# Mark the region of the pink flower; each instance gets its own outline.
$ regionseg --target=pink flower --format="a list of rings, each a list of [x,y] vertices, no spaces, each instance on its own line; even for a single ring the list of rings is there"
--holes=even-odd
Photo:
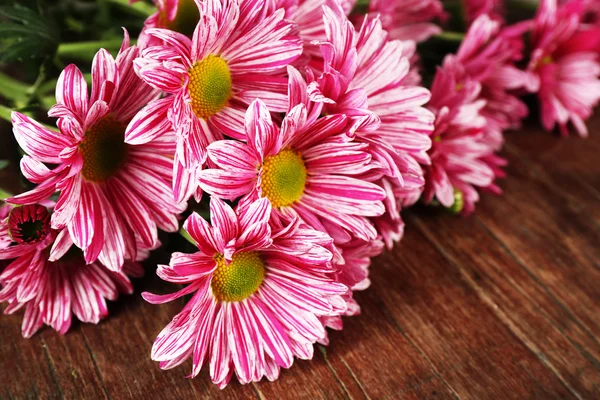
[[[339,7],[324,7],[324,17],[327,29],[327,39],[321,43],[325,63],[322,75],[308,85],[309,96],[316,101],[322,101],[327,114],[340,113],[345,114],[357,121],[352,128],[352,134],[356,141],[369,144],[368,150],[378,166],[378,173],[383,178],[375,177],[376,182],[386,191],[385,214],[375,219],[379,233],[385,236],[386,243],[391,247],[391,241],[400,239],[404,224],[400,217],[400,203],[407,204],[418,198],[424,184],[422,168],[419,163],[427,164],[430,160],[427,151],[431,146],[430,135],[433,129],[434,115],[423,107],[430,95],[427,89],[412,84],[420,79],[411,78],[409,57],[415,53],[409,43],[389,39],[378,18],[365,18],[359,32],[356,32]],[[360,123],[359,117],[366,121],[375,120],[379,123]]]
[[[327,4],[339,4],[345,15],[348,15],[352,10],[356,2],[355,0],[277,0],[276,8],[284,8],[286,12],[285,17],[297,25],[300,37],[303,43],[303,56],[309,61],[311,66],[318,69],[322,67],[322,56],[319,44],[314,42],[324,40],[326,36],[325,25],[323,21],[323,6]]]
[[[316,118],[320,113],[320,103],[307,112],[307,104],[297,99],[303,96],[306,101],[305,84],[294,69],[290,67],[291,102],[293,106],[284,119],[280,129],[273,123],[268,109],[260,99],[252,103],[246,114],[246,128],[247,144],[230,140],[217,141],[208,147],[208,158],[216,167],[202,171],[200,182],[202,189],[214,196],[230,200],[243,196],[241,203],[248,203],[260,198],[266,198],[272,203],[276,215],[298,215],[311,227],[329,233],[335,239],[346,241],[353,235],[364,240],[376,239],[377,233],[368,217],[381,215],[384,210],[381,202],[385,194],[381,188],[361,177],[373,168],[367,144],[350,141],[346,135],[347,117],[341,114],[337,114]]]
[[[470,25],[479,17],[483,15],[487,15],[494,21],[502,22],[505,9],[504,4],[504,0],[462,0],[467,24]]]
[[[339,282],[344,284],[350,289],[342,297],[346,305],[346,309],[342,315],[332,315],[324,316],[320,318],[323,324],[328,328],[336,330],[343,330],[343,324],[342,317],[355,316],[361,313],[359,304],[353,298],[353,292],[367,289],[370,285],[369,274],[369,269],[372,258],[381,254],[384,248],[384,243],[380,240],[365,241],[358,239],[353,240],[336,246],[336,250],[339,254],[339,257],[334,256],[333,266],[337,272],[337,278]],[[317,341],[325,345],[329,344],[329,339],[327,333]]]
[[[193,362],[192,378],[197,375],[204,364],[208,364],[211,380],[222,388],[226,386],[234,372],[242,384],[260,380],[264,375],[271,381],[278,377],[280,368],[290,368],[294,358],[311,359],[313,354],[313,344],[325,335],[325,330],[319,318],[344,312],[345,303],[340,296],[348,289],[335,281],[330,259],[331,239],[323,233],[304,227],[297,218],[289,225],[269,224],[271,206],[268,200],[262,199],[237,212],[214,196],[211,200],[211,225],[194,212],[183,226],[197,244],[199,251],[193,254],[173,253],[170,265],[160,265],[156,272],[162,279],[187,286],[176,293],[161,296],[143,292],[144,299],[154,304],[167,302],[187,294],[192,294],[191,299],[173,320],[158,336],[153,346],[152,357],[164,369],[175,367],[191,357]]]
[[[0,227],[0,242],[8,240],[13,242],[10,246],[0,250],[0,260],[13,260],[0,275],[0,302],[9,302],[4,313],[11,314],[21,309],[25,310],[22,326],[22,335],[29,339],[44,323],[64,335],[70,329],[73,314],[82,322],[97,323],[108,314],[106,300],[116,300],[119,292],[131,294],[134,291],[128,276],[141,276],[144,272],[139,264],[127,261],[121,272],[112,272],[97,262],[86,265],[82,253],[74,247],[67,230],[58,232],[51,229],[49,224],[50,216],[46,208],[37,204],[14,208],[11,212],[6,225],[10,228],[5,230]]]
[[[162,29],[148,29],[148,34],[164,41],[165,45],[146,48],[135,62],[137,74],[150,85],[172,95],[152,102],[138,114],[126,131],[126,142],[133,144],[147,143],[171,129],[163,124],[168,119],[177,133],[177,150],[175,155],[174,182],[175,197],[177,201],[185,200],[197,190],[197,177],[206,155],[206,146],[226,135],[239,139],[243,139],[244,113],[249,103],[256,98],[260,98],[268,104],[272,112],[284,112],[287,106],[285,67],[302,53],[302,43],[298,37],[292,35],[292,25],[283,20],[284,10],[269,13],[264,8],[267,0],[251,0],[240,3],[236,0],[207,0],[201,2],[200,19],[192,39],[173,31]]]
[[[487,120],[481,113],[487,102],[480,98],[481,85],[475,81],[458,82],[456,76],[460,74],[461,64],[450,54],[444,61],[443,68],[439,68],[435,76],[431,89],[432,97],[428,107],[436,114],[435,130],[432,135],[433,145],[430,151],[431,164],[425,167],[426,173],[426,183],[423,194],[425,202],[429,203],[435,198],[439,203],[455,212],[470,213],[474,210],[475,204],[479,199],[478,189],[486,189],[497,193],[501,191],[494,183],[495,178],[503,176],[500,167],[506,163],[494,154],[494,147],[483,132]]]
[[[486,15],[482,15],[473,22],[459,48],[455,60],[460,63],[461,68],[456,69],[458,85],[463,85],[466,80],[475,80],[481,84],[480,98],[485,100],[486,104],[480,113],[488,120],[484,128],[484,133],[496,150],[500,149],[503,143],[503,131],[520,126],[520,122],[528,113],[527,106],[516,96],[516,90],[525,86],[527,82],[527,74],[516,67],[515,62],[522,60],[523,42],[522,36],[529,26],[528,22],[523,23],[501,29],[500,22],[492,20]]]
[[[557,125],[564,136],[568,135],[567,123],[571,122],[580,136],[587,136],[588,132],[585,122],[591,115],[600,98],[600,68],[598,50],[600,46],[600,27],[582,23],[583,3],[579,1],[571,1],[558,8],[555,0],[542,0],[535,18],[531,38],[531,44],[534,49],[532,53],[528,69],[531,75],[531,79],[527,87],[530,91],[536,93],[541,103],[541,117],[544,128],[550,132]]]
[[[444,10],[441,0],[371,0],[369,4],[369,14],[374,15],[379,14],[383,24],[384,29],[389,32],[391,39],[409,40],[417,42],[423,41],[436,34],[441,33],[441,29],[430,21],[437,20],[443,22],[448,18]]]
[[[410,158],[427,163],[427,151],[431,146],[429,135],[433,129],[433,114],[422,106],[429,100],[430,92],[422,87],[408,85],[405,81],[409,73],[409,59],[404,55],[405,44],[398,40],[388,40],[388,33],[382,29],[381,20],[365,18],[360,31],[356,32],[339,7],[335,8],[324,7],[324,17],[327,29],[327,39],[321,43],[325,64],[323,74],[308,86],[311,99],[324,102],[326,113],[339,113],[354,117],[374,114],[381,124],[374,130],[374,123],[366,127],[356,124],[353,130],[358,140],[371,143],[370,150],[380,154],[372,154],[385,168],[384,175],[403,180],[403,185],[423,186],[419,165]]]
[[[12,243],[12,239],[10,237],[8,230],[8,222],[7,218],[11,211],[13,207],[11,204],[5,203],[0,206],[0,249],[6,248]]]
[[[157,92],[139,80],[133,70],[132,61],[138,54],[137,48],[129,46],[127,37],[115,61],[106,50],[100,50],[95,56],[92,67],[92,88],[90,97],[83,73],[74,65],[69,65],[60,75],[56,90],[57,104],[50,109],[49,116],[58,117],[59,131],[49,129],[26,116],[16,112],[12,114],[13,128],[16,139],[28,155],[22,158],[21,169],[26,178],[39,186],[7,201],[18,204],[40,203],[58,190],[60,193],[52,217],[52,228],[60,230],[66,228],[76,246],[83,249],[87,264],[98,260],[114,271],[119,270],[126,259],[135,260],[140,249],[154,248],[158,245],[157,228],[175,232],[178,228],[177,215],[185,209],[185,204],[177,205],[172,200],[170,180],[174,161],[168,156],[174,152],[174,138],[166,135],[159,140],[143,145],[135,146],[124,144],[125,128],[140,108],[150,100],[156,98]],[[46,164],[55,166],[51,170]]]

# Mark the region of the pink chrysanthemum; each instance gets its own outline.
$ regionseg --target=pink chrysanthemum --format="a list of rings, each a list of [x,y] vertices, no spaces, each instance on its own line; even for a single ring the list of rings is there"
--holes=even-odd
[[[325,64],[322,75],[308,85],[311,99],[323,101],[327,113],[342,113],[353,117],[373,115],[380,123],[362,127],[359,122],[352,129],[356,141],[369,143],[369,151],[380,167],[378,172],[383,177],[376,182],[386,191],[385,215],[375,219],[378,230],[386,239],[386,244],[391,247],[391,240],[399,240],[403,230],[403,223],[400,217],[400,203],[405,205],[415,201],[420,195],[424,182],[422,169],[419,163],[425,164],[429,162],[427,151],[431,146],[430,135],[433,129],[434,115],[423,107],[430,97],[428,89],[411,84],[419,79],[410,78],[409,59],[405,53],[407,42],[389,39],[378,18],[365,18],[360,30],[356,32],[339,7],[323,7],[327,38],[321,43]],[[409,46],[409,56],[415,49]]]
[[[170,265],[160,265],[156,272],[163,280],[188,285],[178,292],[162,296],[144,293],[144,298],[153,304],[167,302],[187,294],[194,294],[186,306],[158,336],[152,350],[152,357],[165,369],[174,367],[191,357],[193,361],[192,377],[197,375],[204,364],[208,362],[211,379],[222,388],[226,386],[234,372],[242,384],[260,380],[264,375],[271,381],[278,377],[280,369],[292,366],[294,356],[303,359],[312,359],[314,343],[326,334],[319,317],[338,315],[346,309],[341,296],[348,288],[334,280],[334,271],[331,266],[330,238],[325,234],[302,226],[297,219],[287,226],[276,224],[269,226],[271,206],[267,199],[260,199],[237,213],[216,197],[211,198],[211,225],[195,213],[190,216],[183,226],[197,244],[199,252],[192,254],[173,253]]]
[[[327,34],[326,40],[321,42],[325,65],[323,74],[314,82],[310,83],[308,88],[311,98],[316,101],[320,100],[325,103],[324,108],[327,113],[341,113],[352,117],[375,114],[380,121],[380,125],[371,131],[357,125],[355,129],[356,138],[373,144],[370,149],[379,153],[372,155],[386,167],[385,175],[397,178],[401,171],[404,185],[422,186],[423,182],[420,178],[420,170],[417,163],[406,159],[413,158],[423,163],[427,162],[427,151],[431,146],[429,135],[433,129],[433,114],[422,106],[429,100],[430,95],[428,90],[422,87],[407,85],[406,80],[409,73],[409,61],[404,52],[404,43],[398,40],[388,40],[388,33],[382,29],[380,20],[365,18],[360,31],[356,32],[339,7],[324,7],[324,17]]]
[[[133,71],[132,61],[138,54],[137,47],[129,47],[127,37],[115,61],[106,50],[100,50],[95,56],[92,67],[92,89],[89,98],[87,85],[83,75],[75,65],[69,65],[60,75],[56,90],[57,104],[50,109],[49,116],[58,117],[59,131],[51,130],[22,114],[14,112],[12,116],[14,134],[18,142],[28,155],[23,157],[20,168],[27,179],[39,185],[34,189],[8,200],[13,203],[20,204],[40,203],[54,193],[60,191],[52,217],[52,228],[57,229],[67,228],[75,245],[84,251],[86,262],[91,263],[98,259],[111,270],[119,270],[126,259],[135,260],[139,249],[152,248],[158,246],[157,227],[169,231],[176,231],[178,227],[177,215],[185,209],[185,204],[177,205],[172,200],[170,179],[173,167],[174,137],[165,137],[146,145],[135,146],[124,144],[125,128],[138,110],[150,100],[156,98],[157,92],[142,82]],[[46,164],[54,165],[50,170]]]
[[[444,206],[456,212],[467,214],[473,211],[479,196],[477,189],[486,189],[499,194],[500,190],[494,183],[495,178],[503,176],[500,167],[505,164],[504,160],[494,155],[494,147],[482,130],[487,122],[480,112],[486,105],[486,101],[480,98],[481,85],[477,81],[457,82],[457,71],[462,67],[452,55],[446,57],[443,68],[439,68],[435,76],[431,90],[432,97],[428,106],[436,115],[435,129],[432,135],[433,144],[430,152],[431,164],[425,167],[426,173],[426,184],[424,190],[424,199],[427,204],[435,198]]]
[[[486,15],[482,15],[473,22],[465,36],[457,52],[455,60],[459,62],[462,68],[456,71],[458,84],[463,85],[466,80],[475,80],[481,84],[481,90],[480,97],[486,101],[486,106],[480,111],[487,121],[483,131],[496,150],[500,149],[503,143],[503,130],[519,127],[521,121],[528,113],[527,106],[515,95],[515,90],[523,87],[527,81],[527,74],[516,67],[515,62],[522,60],[523,42],[522,35],[527,30],[529,23],[524,23],[501,29],[500,22],[492,20]]]
[[[82,252],[75,248],[66,229],[59,233],[50,228],[50,214],[46,208],[37,204],[13,208],[6,222],[7,230],[0,229],[0,242],[7,239],[11,242],[10,246],[0,250],[0,260],[12,260],[0,275],[0,302],[9,302],[4,313],[11,314],[21,309],[25,310],[22,326],[22,335],[28,339],[45,323],[63,335],[70,328],[73,314],[82,322],[97,323],[108,314],[106,300],[116,300],[120,292],[129,294],[134,291],[128,276],[141,276],[144,272],[139,264],[126,261],[121,272],[112,272],[97,262],[86,265]]]
[[[417,42],[423,41],[436,34],[440,33],[441,29],[431,21],[437,20],[443,22],[448,18],[444,11],[443,4],[440,0],[371,0],[369,4],[369,14],[374,15],[379,14],[383,24],[384,29],[389,32],[391,39],[409,40]]]
[[[471,25],[477,18],[483,15],[486,15],[495,21],[502,22],[505,9],[504,0],[462,0],[464,11],[467,24]]]
[[[316,118],[320,113],[318,105],[307,117],[307,106],[300,100],[286,115],[280,129],[273,123],[268,109],[261,100],[255,100],[246,113],[246,128],[247,144],[230,140],[217,141],[208,147],[208,157],[216,167],[202,171],[200,178],[201,187],[207,192],[220,198],[231,200],[244,196],[241,202],[246,203],[262,197],[269,199],[277,215],[298,215],[311,227],[327,232],[335,238],[352,235],[365,240],[376,239],[377,232],[368,218],[380,215],[384,212],[382,201],[385,194],[380,187],[359,177],[373,168],[367,144],[350,141],[346,134],[347,116],[339,114]],[[306,87],[297,72],[290,67],[291,86]],[[292,106],[297,95],[291,94]]]
[[[273,112],[285,111],[287,106],[285,68],[302,53],[302,44],[300,38],[291,35],[292,25],[283,19],[284,9],[269,13],[268,0],[251,0],[240,3],[236,0],[206,0],[201,3],[200,20],[191,39],[179,33],[163,29],[149,29],[146,33],[164,41],[165,45],[146,48],[135,62],[137,72],[147,83],[172,95],[149,104],[127,128],[126,142],[136,144],[146,143],[161,135],[170,128],[163,125],[163,121],[169,119],[177,133],[177,149],[175,157],[174,190],[177,201],[184,200],[197,190],[197,176],[205,158],[205,147],[216,140],[222,139],[224,134],[236,138],[243,138],[244,114],[249,103],[256,98],[262,98]]]
[[[10,203],[5,203],[0,206],[0,250],[7,247],[13,242],[9,235],[8,230],[8,222],[7,218],[9,214],[13,207]]]
[[[528,69],[531,77],[527,87],[530,91],[536,93],[541,103],[541,120],[545,129],[551,132],[557,124],[563,135],[568,135],[568,122],[572,124],[580,136],[587,136],[588,132],[585,122],[592,114],[594,108],[600,100],[600,67],[598,51],[600,47],[600,27],[581,23],[582,14],[585,10],[583,1],[571,1],[558,8],[555,0],[542,0],[538,9],[531,36],[531,44],[534,49],[532,53]]]
[[[352,11],[356,0],[277,0],[276,8],[284,8],[286,12],[285,17],[297,25],[300,37],[303,42],[303,54],[308,60],[312,66],[318,69],[322,67],[322,54],[319,45],[314,41],[322,41],[326,38],[325,26],[323,22],[323,13],[322,6],[329,4],[339,4],[346,16]]]

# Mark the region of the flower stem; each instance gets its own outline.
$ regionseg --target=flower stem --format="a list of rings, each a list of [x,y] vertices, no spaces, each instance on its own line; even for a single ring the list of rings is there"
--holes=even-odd
[[[157,11],[155,7],[149,4],[142,2],[137,2],[130,5],[129,0],[107,0],[108,2],[120,7],[122,10],[141,17],[146,18],[148,17]]]
[[[6,106],[0,105],[0,118],[12,123],[11,116],[12,110]]]
[[[464,39],[465,35],[464,33],[452,31],[445,31],[433,37],[436,39],[441,40],[443,40],[441,41],[460,43]]]
[[[62,58],[67,58],[81,60],[91,60],[100,48],[104,48],[110,52],[117,52],[121,46],[122,42],[122,39],[112,39],[113,40],[83,42],[65,43],[60,44],[57,50],[57,55]]]

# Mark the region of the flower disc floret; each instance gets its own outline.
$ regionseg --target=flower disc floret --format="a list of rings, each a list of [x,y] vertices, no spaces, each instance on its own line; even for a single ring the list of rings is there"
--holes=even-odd
[[[274,207],[283,207],[288,206],[299,200],[303,193],[305,188],[307,176],[307,172],[304,161],[299,153],[291,149],[285,149],[275,155],[265,157],[262,169],[262,194],[269,199]]]
[[[82,175],[87,181],[94,182],[102,182],[116,174],[123,166],[127,158],[128,146],[124,141],[124,136],[126,125],[110,116],[106,116],[87,130],[84,139],[79,146],[80,152],[83,159]]]
[[[264,279],[264,264],[258,252],[243,252],[234,254],[231,261],[228,264],[222,254],[215,256],[217,267],[214,273],[211,283],[211,287],[214,295],[217,300],[231,302],[241,301],[247,298],[257,291]]]
[[[207,57],[195,63],[189,72],[189,91],[192,109],[198,118],[206,119],[215,114],[225,107],[231,96],[232,84],[231,74],[228,66],[225,60],[218,56],[212,55],[208,55]]]

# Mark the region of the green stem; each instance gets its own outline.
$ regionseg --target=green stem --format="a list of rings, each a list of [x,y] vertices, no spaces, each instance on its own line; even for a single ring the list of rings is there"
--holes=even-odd
[[[464,39],[465,35],[464,33],[451,31],[445,31],[435,36],[434,37],[434,38],[440,40],[448,42],[453,42],[460,43]]]
[[[123,10],[130,13],[144,18],[148,17],[157,11],[155,7],[151,5],[144,2],[137,2],[133,4],[129,4],[129,0],[107,0],[108,2],[117,6]]]
[[[0,96],[1,96],[16,103],[26,102],[28,99],[28,94],[29,86],[1,72],[0,73]]]
[[[67,43],[60,44],[57,50],[57,55],[62,58],[67,58],[81,60],[91,60],[100,48],[104,48],[110,52],[117,52],[121,46],[122,42],[122,39],[112,39],[113,40],[83,42]]]
[[[2,105],[0,105],[0,118],[12,123],[11,117],[12,109],[9,108]]]

